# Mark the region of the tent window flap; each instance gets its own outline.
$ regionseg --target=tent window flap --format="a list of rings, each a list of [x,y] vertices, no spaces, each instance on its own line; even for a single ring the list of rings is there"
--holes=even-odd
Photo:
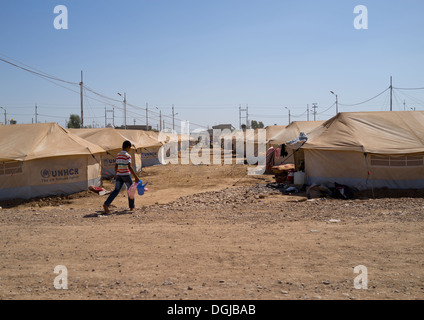
[[[22,173],[22,162],[20,161],[12,161],[10,162],[0,162],[0,176],[5,175],[10,175],[15,174]]]
[[[409,155],[397,156],[375,155],[371,155],[371,165],[379,167],[417,167],[424,166],[424,155]]]

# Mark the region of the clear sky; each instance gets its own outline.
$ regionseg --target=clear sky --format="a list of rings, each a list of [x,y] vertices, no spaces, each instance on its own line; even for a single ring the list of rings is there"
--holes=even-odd
[[[105,123],[105,108],[115,107],[115,125],[123,124],[123,109],[118,92],[127,94],[127,124],[145,124],[146,102],[149,107],[149,124],[157,128],[160,109],[168,127],[172,126],[171,107],[175,107],[177,125],[181,119],[204,127],[229,122],[235,127],[239,127],[239,106],[248,107],[250,120],[262,121],[265,125],[288,124],[288,108],[293,121],[307,120],[306,105],[318,104],[316,120],[325,120],[335,115],[335,97],[330,90],[338,95],[340,111],[372,111],[389,110],[389,91],[366,103],[362,103],[389,88],[391,75],[394,88],[424,88],[424,2],[419,0],[322,0],[318,1],[252,0],[86,0],[18,0],[3,0],[0,5],[0,58],[78,84],[82,69],[86,86],[96,92],[116,100],[105,99],[85,89],[84,106],[84,123],[103,127]],[[35,122],[35,104],[38,111],[38,122],[57,122],[64,127],[70,114],[80,114],[79,86],[45,79],[0,61],[0,121],[4,123],[4,108],[9,121],[12,117],[19,123]],[[393,110],[424,109],[424,90],[408,90],[394,89]],[[58,14],[53,12],[56,5],[65,5],[68,10],[68,30],[56,30],[53,23]],[[368,29],[354,29],[354,7],[364,5],[368,10]],[[112,113],[108,113],[107,122],[111,122]]]

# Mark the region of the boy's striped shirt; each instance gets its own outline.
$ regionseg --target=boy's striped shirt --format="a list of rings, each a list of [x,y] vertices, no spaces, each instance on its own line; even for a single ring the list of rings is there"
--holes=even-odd
[[[128,165],[131,164],[131,158],[130,154],[125,151],[121,151],[117,156],[116,158],[116,162],[118,166],[117,169],[117,175],[129,175],[131,174]]]

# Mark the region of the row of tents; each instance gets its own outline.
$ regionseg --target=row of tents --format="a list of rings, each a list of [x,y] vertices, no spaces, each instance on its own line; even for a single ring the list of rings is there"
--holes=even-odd
[[[267,158],[271,154],[273,166],[293,164],[296,171],[303,170],[306,185],[322,185],[333,188],[336,184],[348,186],[361,190],[377,188],[402,189],[419,189],[424,188],[424,111],[383,111],[379,112],[343,112],[326,121],[295,121],[286,126],[270,126],[264,129],[243,131],[228,133],[222,137],[233,140],[233,151],[238,152],[235,143],[254,143],[256,156],[260,152],[258,138],[260,130],[266,138],[266,146],[261,150],[267,150]],[[270,149],[274,149],[273,153],[268,153]],[[246,156],[246,146],[244,150]]]
[[[87,190],[88,186],[100,186],[102,178],[109,178],[113,176],[116,156],[122,149],[122,143],[126,140],[130,140],[133,146],[131,153],[134,167],[138,171],[143,167],[161,164],[159,149],[163,144],[182,140],[181,134],[167,133],[163,140],[157,132],[137,130],[121,130],[112,128],[86,129],[66,129],[55,123],[46,123],[42,124],[0,125],[0,201],[15,199],[24,199],[74,193]]]
[[[387,112],[354,112],[340,113],[326,121],[296,121],[287,126],[270,126],[266,128],[266,150],[273,148],[281,152],[273,152],[273,164],[293,164],[297,170],[304,170],[306,185],[325,185],[330,187],[337,183],[362,190],[374,188],[412,189],[424,188],[424,111],[389,111]],[[0,126],[0,200],[22,199],[79,192],[91,185],[100,186],[102,178],[113,176],[115,155],[120,151],[124,140],[130,140],[133,145],[132,155],[134,167],[139,170],[143,167],[164,163],[159,151],[164,143],[176,143],[193,138],[175,134],[167,134],[166,139],[162,141],[157,132],[149,132],[138,130],[122,130],[110,128],[94,129],[65,129],[55,123]],[[233,152],[238,141],[252,141],[257,143],[258,131],[231,132]]]

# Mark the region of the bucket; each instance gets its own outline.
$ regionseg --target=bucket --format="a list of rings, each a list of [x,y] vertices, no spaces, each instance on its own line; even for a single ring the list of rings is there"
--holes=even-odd
[[[305,173],[301,171],[299,171],[294,173],[294,184],[301,185],[303,185],[305,180]]]
[[[288,173],[287,180],[289,183],[293,183],[294,181],[294,172],[295,174],[294,170],[289,170]]]

